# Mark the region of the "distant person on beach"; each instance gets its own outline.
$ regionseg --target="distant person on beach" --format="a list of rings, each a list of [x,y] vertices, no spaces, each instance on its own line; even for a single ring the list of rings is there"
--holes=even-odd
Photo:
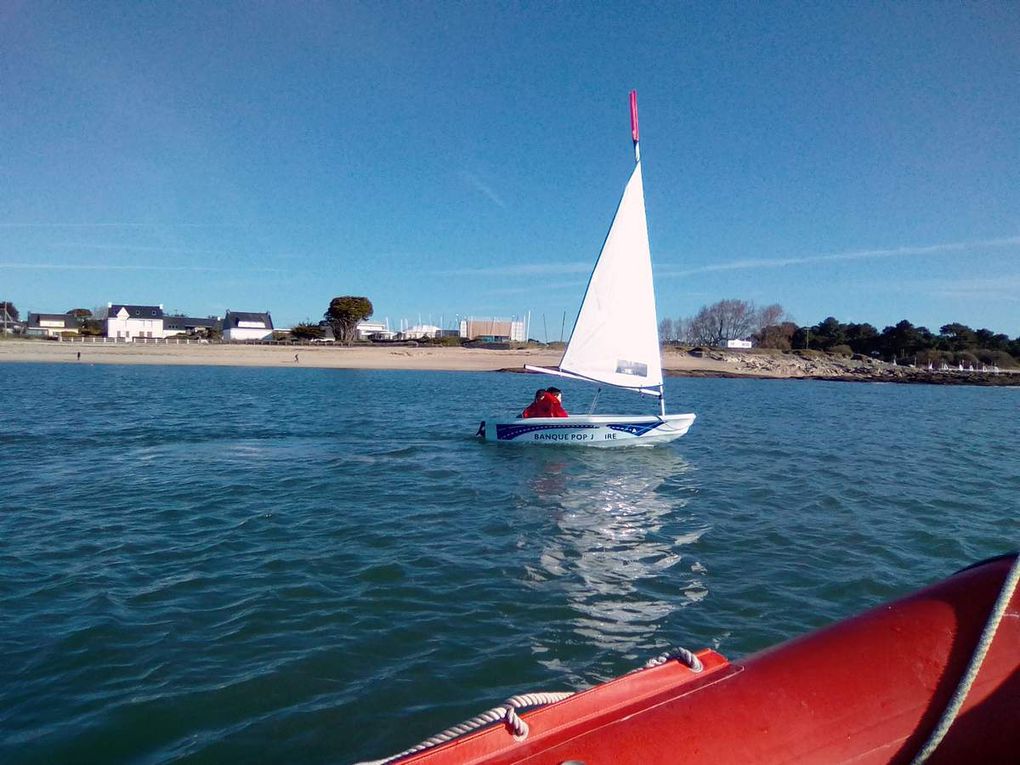
[[[295,362],[295,363],[299,363],[299,354],[296,353],[294,358]]]
[[[562,405],[562,392],[555,387],[536,391],[535,399],[521,414],[521,418],[548,417],[567,417],[568,415]]]
[[[81,358],[81,351],[77,352],[77,360],[80,360]]]

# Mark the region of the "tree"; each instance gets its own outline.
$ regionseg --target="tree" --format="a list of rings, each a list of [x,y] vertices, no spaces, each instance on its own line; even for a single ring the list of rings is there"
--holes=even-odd
[[[785,321],[777,325],[764,326],[755,336],[758,347],[785,350],[790,350],[793,346],[794,338],[798,328],[794,322]]]
[[[674,320],[674,335],[677,341],[682,344],[689,345],[695,344],[692,338],[692,334],[690,328],[690,318],[678,318]]]
[[[665,343],[673,341],[675,338],[673,320],[669,318],[663,318],[659,323],[658,331],[660,343]]]
[[[845,326],[834,317],[830,316],[818,324],[811,328],[811,342],[814,346],[823,350],[827,350],[837,345],[842,345],[846,344]]]
[[[79,324],[79,330],[80,334],[88,336],[103,336],[105,332],[105,323],[101,320],[97,320],[90,318],[82,318],[78,320]]]
[[[690,320],[688,327],[691,342],[696,344],[721,346],[729,339],[740,339],[748,337],[756,330],[756,311],[753,303],[734,299],[720,301],[710,306],[703,306],[696,316]]]
[[[997,334],[988,329],[981,328],[975,331],[976,343],[980,349],[984,349],[994,351],[1006,351],[1009,344],[1009,339],[1007,335],[1003,334]]]
[[[83,308],[74,308],[65,312],[65,316],[70,316],[76,320],[79,330],[83,334],[95,334],[90,331],[86,331],[89,321],[93,315],[89,309]]]
[[[852,348],[854,352],[865,355],[869,355],[873,352],[879,350],[879,334],[877,329],[872,325],[868,323],[859,324],[851,323],[845,326],[844,332],[847,344]]]
[[[14,305],[14,304],[8,301],[0,301],[0,319],[2,319],[6,310],[8,320],[15,321],[20,321],[20,317],[18,309]]]
[[[313,324],[309,322],[304,322],[296,325],[291,328],[291,336],[301,340],[321,339],[324,335],[324,329],[318,324]]]
[[[929,330],[924,327],[916,327],[910,322],[904,319],[893,327],[887,327],[883,330],[880,340],[883,353],[894,358],[914,356],[920,351],[933,346],[933,339]]]
[[[792,322],[785,320],[787,314],[780,304],[772,304],[759,310],[756,318],[757,330],[754,334],[754,339],[758,347],[788,350],[791,346],[791,339],[796,328]]]
[[[955,322],[940,327],[940,344],[948,350],[956,352],[964,350],[975,345],[977,340],[976,336],[973,330],[969,327],[960,323]]]
[[[356,327],[359,322],[371,316],[374,310],[371,302],[367,297],[353,296],[340,296],[332,299],[324,317],[332,328],[337,341],[350,344],[356,339]]]

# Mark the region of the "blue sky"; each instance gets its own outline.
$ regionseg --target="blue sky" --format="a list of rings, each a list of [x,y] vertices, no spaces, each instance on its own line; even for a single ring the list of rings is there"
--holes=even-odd
[[[334,295],[362,294],[374,301],[377,318],[452,322],[457,315],[532,315],[532,336],[557,338],[565,311],[568,332],[590,270],[632,165],[627,94],[639,90],[645,187],[660,316],[683,317],[723,297],[782,304],[800,324],[828,317],[886,326],[905,318],[933,329],[952,320],[1020,336],[1020,15],[1015,4],[419,3],[88,3],[6,2],[0,8],[0,295],[25,311],[59,311],[114,302],[157,303],[195,315],[270,308],[278,325],[319,318]]]

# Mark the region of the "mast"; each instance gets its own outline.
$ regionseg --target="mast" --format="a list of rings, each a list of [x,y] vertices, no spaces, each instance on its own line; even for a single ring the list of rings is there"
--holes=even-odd
[[[639,126],[637,96],[636,90],[630,91],[630,111],[632,138],[636,165],[640,163],[639,132]],[[665,416],[664,382],[658,386],[659,390],[658,396],[659,400],[660,416]]]

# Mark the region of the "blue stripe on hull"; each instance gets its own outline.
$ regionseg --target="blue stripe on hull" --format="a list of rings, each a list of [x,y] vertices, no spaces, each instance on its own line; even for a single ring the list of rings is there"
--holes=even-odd
[[[583,424],[579,423],[549,424],[496,424],[496,441],[510,441],[532,433],[531,438],[521,440],[566,443],[592,441],[597,440],[594,432],[604,428],[614,431],[626,433],[634,437],[639,437],[658,427],[662,422],[642,423],[620,423]]]

